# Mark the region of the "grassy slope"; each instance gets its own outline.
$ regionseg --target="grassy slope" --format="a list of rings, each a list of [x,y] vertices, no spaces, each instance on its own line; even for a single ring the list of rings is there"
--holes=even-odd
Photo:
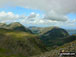
[[[58,48],[49,52],[42,53],[46,50],[46,49],[42,42],[40,40],[38,36],[34,35],[33,35],[29,33],[18,31],[8,30],[4,29],[0,29],[0,57],[28,57],[33,56],[38,57],[42,56],[41,57],[45,56],[46,57],[52,56],[50,57],[57,57],[60,50],[62,49],[66,49],[70,50],[68,48],[73,44],[70,44],[73,43],[76,44],[76,41],[73,40],[76,40],[76,35],[71,36],[63,39],[58,39],[58,42],[57,40],[53,41],[54,45],[56,45],[55,49],[56,48],[58,44]],[[76,45],[75,45],[71,47],[75,48],[76,51]],[[73,50],[75,49],[71,49],[71,51]],[[38,55],[38,56],[34,56],[36,55]],[[67,42],[72,42],[70,43]],[[42,54],[40,55],[37,54]],[[68,44],[65,44],[66,43]],[[66,45],[63,45],[64,44]],[[62,45],[64,46],[61,46]]]
[[[28,56],[36,55],[41,53],[45,50],[44,46],[37,36],[35,35],[33,35],[29,33],[17,31],[9,30],[4,29],[0,29],[0,57],[7,57],[5,56],[10,57],[21,57],[25,56],[30,57]]]

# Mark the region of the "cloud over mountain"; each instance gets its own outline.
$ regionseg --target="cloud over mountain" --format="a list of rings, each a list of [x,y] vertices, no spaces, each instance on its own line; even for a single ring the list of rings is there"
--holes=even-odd
[[[17,6],[27,8],[38,9],[45,12],[45,16],[47,16],[45,18],[47,19],[61,21],[65,21],[69,18],[66,17],[66,14],[72,13],[76,13],[76,0],[3,0],[1,1],[0,2],[0,8],[4,7],[16,7]],[[28,17],[29,18],[31,18],[32,16],[32,18],[36,16],[34,13],[30,15],[33,15]],[[6,6],[6,5],[7,5],[8,6]]]
[[[0,22],[6,22],[12,20],[12,21],[18,19],[19,17],[19,15],[15,15],[14,13],[10,12],[6,12],[2,11],[1,13],[0,11]]]
[[[40,18],[39,15],[40,14],[32,13],[28,16],[22,16],[15,14],[11,12],[6,12],[2,11],[1,13],[0,11],[0,22],[4,23],[4,22],[8,23],[15,22],[19,22],[26,25],[28,24],[29,25],[39,25],[44,26],[42,25],[47,26],[62,26],[71,27],[75,27],[76,25],[75,26],[76,20],[76,19],[72,20],[73,21],[69,20],[65,15],[63,19],[61,17],[61,19],[56,17],[56,20],[52,19],[53,18],[50,19],[49,17],[45,18],[44,16],[44,18]],[[53,16],[53,15],[52,14],[52,16]],[[55,18],[55,17],[54,16],[54,18]],[[48,18],[49,18],[49,19],[48,20]],[[65,18],[66,18],[66,19],[65,20]]]
[[[23,23],[26,24],[24,23],[29,24],[40,24],[45,25],[43,24],[50,25],[65,26],[75,26],[75,24],[76,20],[75,22],[76,18],[75,20],[70,20],[66,15],[70,13],[76,13],[76,0],[1,0],[3,1],[0,0],[0,8],[4,8],[2,7],[6,8],[11,7],[18,7],[16,6],[20,7],[32,9],[36,9],[40,10],[44,12],[44,18],[40,18],[39,16],[40,15],[33,12],[28,16],[21,16],[14,14],[11,12],[6,13],[4,12],[0,12],[0,21],[4,22],[7,21],[12,20],[10,21],[14,20],[16,21],[17,20],[21,20],[19,21]]]

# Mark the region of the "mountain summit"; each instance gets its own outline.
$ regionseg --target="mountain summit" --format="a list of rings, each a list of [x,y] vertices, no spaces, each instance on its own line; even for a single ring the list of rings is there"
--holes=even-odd
[[[25,27],[21,24],[19,22],[15,22],[7,25],[3,23],[0,23],[0,28],[8,29],[11,30],[22,31],[30,33],[32,33],[31,30]]]

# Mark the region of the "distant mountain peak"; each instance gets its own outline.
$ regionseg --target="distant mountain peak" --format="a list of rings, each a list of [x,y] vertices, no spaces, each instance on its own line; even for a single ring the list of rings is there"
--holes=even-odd
[[[9,24],[8,25],[4,23],[0,23],[0,28],[2,28],[12,30],[21,31],[28,32],[32,33],[30,29],[25,27],[25,26],[18,22],[14,22]]]

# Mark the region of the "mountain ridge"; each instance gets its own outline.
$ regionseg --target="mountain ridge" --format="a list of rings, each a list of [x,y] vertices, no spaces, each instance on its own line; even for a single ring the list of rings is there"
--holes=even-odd
[[[32,33],[32,31],[28,28],[27,28],[18,22],[14,22],[9,24],[8,25],[4,23],[0,23],[0,28],[2,28],[10,30],[22,31],[30,33]]]

